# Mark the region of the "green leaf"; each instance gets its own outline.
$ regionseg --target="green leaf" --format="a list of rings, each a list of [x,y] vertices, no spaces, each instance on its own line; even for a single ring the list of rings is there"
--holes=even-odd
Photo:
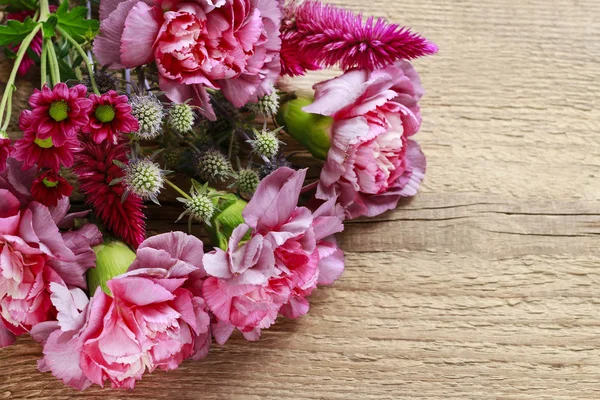
[[[87,8],[83,6],[73,8],[69,10],[68,1],[64,1],[59,7],[56,12],[56,16],[58,17],[58,26],[78,42],[81,43],[92,40],[98,32],[99,28],[99,21],[93,19],[87,20]]]
[[[29,10],[34,11],[37,7],[37,0],[0,0],[0,5],[8,5],[7,9],[10,11],[22,11]]]
[[[6,25],[0,26],[0,46],[4,46],[12,44],[14,45],[18,45],[30,34],[37,24],[32,19],[28,17],[24,22],[20,22],[15,20],[8,20]]]
[[[44,39],[45,38],[51,38],[55,35],[55,31],[58,21],[58,20],[57,16],[53,15],[51,15],[43,24],[42,30]]]

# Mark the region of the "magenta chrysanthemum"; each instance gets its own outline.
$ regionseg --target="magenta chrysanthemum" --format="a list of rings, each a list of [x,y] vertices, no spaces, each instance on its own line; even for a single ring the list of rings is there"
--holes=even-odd
[[[409,60],[427,55],[434,54],[438,51],[437,46],[405,27],[388,23],[382,18],[377,19],[370,17],[364,22],[361,14],[356,15],[350,11],[315,1],[307,1],[298,6],[294,2],[289,5],[286,14],[292,18],[282,25],[282,37],[283,41],[281,55],[283,73],[290,75],[302,75],[307,71],[338,65],[345,71],[354,68],[373,70],[393,63],[399,60]]]
[[[131,133],[137,131],[139,127],[138,121],[131,114],[132,108],[128,101],[127,96],[118,94],[112,90],[102,95],[91,94],[90,99],[93,104],[91,113],[89,119],[89,124],[82,128],[82,132],[92,134],[93,139],[96,143],[100,143],[107,139],[115,141],[119,133]]]
[[[28,102],[32,108],[30,126],[27,128],[36,132],[38,138],[42,140],[52,138],[54,145],[61,146],[66,142],[68,138],[74,138],[82,127],[88,123],[88,115],[93,103],[86,98],[87,92],[87,88],[82,85],[78,85],[72,88],[68,88],[66,84],[60,82],[51,89],[46,85],[42,90],[35,89]]]
[[[86,194],[86,203],[92,206],[96,214],[104,224],[106,228],[136,249],[145,237],[145,217],[143,211],[144,207],[142,201],[138,196],[130,194],[122,201],[123,194],[125,190],[124,184],[120,183],[110,186],[111,182],[115,179],[122,178],[124,174],[123,170],[112,161],[116,160],[125,163],[127,162],[126,149],[126,143],[119,141],[116,145],[111,141],[106,140],[100,144],[96,144],[91,140],[82,138],[81,151],[76,154],[74,171],[79,178],[81,191]]]
[[[30,168],[36,165],[40,168],[48,168],[56,172],[62,167],[71,167],[74,162],[74,152],[78,149],[79,143],[76,137],[67,137],[62,146],[56,146],[52,138],[42,139],[38,138],[34,130],[26,128],[31,125],[32,116],[30,110],[26,110],[22,112],[20,119],[20,126],[24,133],[22,138],[16,142],[14,146],[13,157],[23,162],[23,168]]]

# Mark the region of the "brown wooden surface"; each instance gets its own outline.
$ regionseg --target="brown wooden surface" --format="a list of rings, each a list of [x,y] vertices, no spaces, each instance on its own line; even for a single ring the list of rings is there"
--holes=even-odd
[[[178,371],[147,375],[134,392],[92,388],[82,393],[69,390],[50,375],[35,371],[41,349],[28,338],[21,338],[16,346],[0,351],[0,399],[94,397],[101,398],[252,399],[600,399],[600,111],[600,3],[596,0],[468,0],[372,1],[346,0],[337,3],[407,24],[434,40],[441,47],[440,55],[416,63],[428,92],[423,101],[424,126],[417,137],[429,158],[429,171],[421,194],[377,219],[350,223],[340,240],[347,253],[347,270],[339,282],[314,294],[310,314],[296,321],[280,321],[256,343],[248,343],[237,336],[224,347],[215,346],[208,358],[200,362],[185,362]],[[169,230],[171,219],[152,211],[154,228]],[[305,87],[327,74],[316,74],[300,83]]]

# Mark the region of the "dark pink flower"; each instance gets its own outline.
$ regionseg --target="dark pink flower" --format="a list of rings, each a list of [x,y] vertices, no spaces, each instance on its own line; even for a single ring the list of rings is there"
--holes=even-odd
[[[135,117],[131,114],[132,108],[128,101],[128,97],[124,95],[119,95],[113,90],[101,95],[93,94],[89,96],[93,104],[90,115],[88,124],[82,128],[82,132],[91,134],[95,143],[100,143],[107,139],[114,142],[116,141],[120,133],[131,133],[139,130],[139,124]]]
[[[0,190],[0,347],[12,344],[15,336],[27,332],[35,325],[56,318],[56,310],[51,302],[50,285],[86,287],[85,278],[85,271],[94,265],[95,257],[91,247],[101,241],[101,235],[94,225],[86,225],[80,230],[61,233],[57,224],[69,229],[73,227],[71,217],[65,214],[68,207],[68,199],[63,200],[55,207],[49,209],[36,202],[20,201],[17,195],[21,196],[20,187],[10,186]],[[10,164],[0,183],[14,181],[11,173],[22,173],[20,165]]]
[[[332,235],[342,230],[341,210],[335,207],[335,200],[326,203],[313,214],[308,208],[296,206],[306,171],[297,172],[287,168],[280,168],[263,180],[243,213],[246,223],[237,227],[231,236],[227,252],[217,249],[205,255],[204,267],[208,276],[203,285],[204,298],[217,320],[213,328],[213,334],[218,343],[224,343],[237,327],[248,340],[257,340],[261,329],[268,328],[280,313],[293,318],[299,317],[309,311],[307,298],[319,283],[329,284],[339,277],[343,269],[343,256]],[[240,244],[249,233],[251,237],[246,243]]]
[[[322,169],[316,197],[326,200],[336,197],[350,218],[362,216],[375,216],[395,207],[401,197],[415,195],[424,177],[426,164],[424,156],[417,143],[408,138],[419,130],[421,122],[418,103],[423,91],[418,74],[408,62],[401,62],[372,72],[365,70],[353,70],[339,77],[315,85],[315,102],[303,108],[307,112],[334,117],[331,129],[331,144],[325,165]]]
[[[57,173],[51,170],[46,170],[34,181],[30,191],[36,201],[48,207],[55,207],[63,197],[69,197],[73,191],[73,187],[61,176]]]
[[[127,273],[108,281],[112,297],[99,290],[85,307],[78,307],[72,294],[57,285],[52,286],[54,304],[58,310],[58,323],[50,323],[37,327],[32,333],[35,339],[44,343],[44,357],[40,364],[40,369],[50,371],[65,383],[82,390],[94,383],[101,385],[108,379],[113,387],[132,388],[146,370],[150,372],[158,368],[168,371],[176,368],[186,358],[198,359],[206,355],[210,344],[209,317],[202,297],[195,294],[193,277],[202,275],[203,244],[196,238],[178,232],[153,237],[141,245],[136,260]]]
[[[130,0],[122,2],[110,2],[101,8],[101,33],[95,40],[95,52],[100,62],[113,68],[132,68],[155,61],[159,71],[160,85],[170,99],[180,103],[190,99],[202,108],[204,115],[211,119],[215,118],[206,88],[221,89],[226,98],[236,107],[240,107],[269,93],[280,72],[279,52],[281,45],[279,26],[281,19],[281,0],[221,0],[214,2],[157,1],[153,4],[137,0]]]
[[[6,168],[6,163],[8,158],[11,151],[11,142],[9,138],[3,137],[0,136],[0,173],[4,172]]]
[[[382,18],[369,17],[364,24],[362,15],[331,5],[326,5],[316,1],[306,1],[298,5],[293,1],[286,10],[287,18],[282,25],[282,71],[290,75],[303,75],[306,70],[312,70],[339,65],[345,71],[354,68],[372,70],[381,68],[400,60],[409,60],[423,56],[437,53],[438,47],[407,28],[394,24],[389,24]]]
[[[80,189],[86,196],[86,203],[92,206],[97,216],[111,233],[122,239],[136,249],[145,238],[145,218],[143,201],[136,195],[130,194],[123,200],[123,195],[125,188],[124,183],[110,184],[115,180],[124,176],[123,170],[118,166],[114,164],[114,160],[127,164],[127,146],[125,140],[119,140],[116,144],[107,140],[97,145],[91,138],[82,138],[81,149],[75,156],[74,172],[77,176],[80,183]]]
[[[35,89],[28,102],[32,108],[31,113],[29,117],[30,129],[36,133],[37,137],[41,140],[45,140],[51,138],[53,145],[62,147],[69,138],[75,138],[80,129],[88,123],[88,118],[89,112],[92,106],[92,102],[86,98],[87,88],[83,85],[78,85],[72,88],[68,88],[66,84],[60,82],[51,89],[46,85],[42,90]]]

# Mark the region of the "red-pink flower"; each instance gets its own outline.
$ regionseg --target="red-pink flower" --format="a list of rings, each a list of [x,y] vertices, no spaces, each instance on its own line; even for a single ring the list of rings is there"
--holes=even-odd
[[[3,137],[0,136],[0,173],[4,172],[6,168],[6,163],[11,151],[11,142],[9,138]]]
[[[415,195],[425,174],[426,160],[417,143],[409,138],[417,132],[421,123],[418,103],[423,91],[418,74],[408,62],[401,62],[372,72],[365,70],[352,70],[339,77],[315,85],[316,94],[314,103],[303,108],[307,112],[332,116],[334,121],[331,130],[331,144],[325,165],[322,169],[316,198],[327,200],[336,197],[350,218],[362,216],[375,216],[395,207],[401,197]]]
[[[118,94],[112,90],[104,94],[100,95],[93,94],[89,96],[93,104],[90,115],[88,124],[82,128],[82,132],[91,134],[95,143],[100,143],[107,139],[111,141],[116,141],[120,133],[129,133],[137,131],[140,127],[135,117],[131,114],[132,108],[128,101],[127,96]]]
[[[48,207],[55,207],[63,197],[69,197],[73,191],[73,187],[61,176],[57,173],[51,170],[46,170],[34,181],[30,191],[36,201]]]
[[[350,11],[315,1],[306,1],[298,5],[294,1],[286,7],[286,18],[282,24],[282,44],[281,57],[283,73],[291,75],[303,75],[306,71],[339,65],[345,71],[353,68],[373,70],[393,63],[400,60],[409,60],[426,55],[435,54],[438,50],[437,46],[406,28],[395,24],[389,24],[382,18],[377,19],[370,17],[364,22],[361,14],[356,15]]]
[[[281,0],[220,0],[216,2],[187,2],[172,0],[157,1],[153,3],[136,0],[122,2],[109,2],[101,8],[101,33],[95,40],[95,53],[102,64],[115,68],[133,68],[155,60],[159,71],[160,85],[172,101],[181,102],[191,99],[202,108],[204,115],[211,119],[215,118],[206,88],[221,89],[226,98],[236,107],[240,107],[269,93],[280,72],[279,52],[281,45],[279,26],[281,19]]]
[[[86,196],[86,203],[92,206],[96,214],[111,233],[127,242],[130,246],[137,248],[145,237],[145,221],[143,201],[136,195],[130,194],[123,199],[125,188],[123,183],[111,185],[112,180],[125,176],[123,170],[112,161],[116,160],[127,164],[127,149],[125,141],[119,140],[116,144],[107,140],[99,144],[94,143],[92,139],[82,139],[80,152],[76,153],[74,171],[80,181],[80,189]]]
[[[35,325],[55,318],[57,312],[51,302],[49,287],[52,283],[62,286],[73,286],[86,287],[85,271],[94,266],[95,256],[90,247],[99,243],[103,239],[94,225],[86,225],[79,230],[60,233],[58,226],[68,229],[72,228],[73,216],[65,215],[68,208],[68,198],[60,202],[56,207],[49,209],[36,202],[23,202],[18,199],[24,194],[16,190],[21,188],[10,187],[0,189],[0,347],[12,344],[15,336],[27,332]],[[3,176],[3,182],[14,181],[14,177],[21,177],[21,166],[17,164],[9,164],[9,168]]]
[[[35,63],[33,59],[26,53],[23,58],[19,67],[17,71],[19,76],[25,76],[30,69]],[[34,13],[31,11],[22,11],[18,12],[11,12],[7,14],[7,20],[16,20],[22,22],[29,17],[34,17]],[[30,44],[29,49],[39,56],[41,55],[42,51],[42,45],[43,41],[42,34],[38,33],[34,38]],[[16,53],[20,50],[20,45],[12,45],[8,47],[12,52]],[[55,10],[55,11],[56,6],[51,6]]]
[[[54,146],[63,146],[66,141],[70,138],[75,138],[80,129],[88,123],[88,118],[89,112],[92,106],[92,102],[86,98],[87,88],[83,85],[78,85],[69,89],[65,83],[59,83],[51,90],[47,85],[41,90],[35,89],[28,102],[32,108],[30,118],[30,129],[37,133],[37,138],[44,140],[51,138]]]
[[[343,254],[331,236],[343,229],[340,210],[335,207],[335,200],[326,203],[313,214],[308,208],[296,206],[306,171],[294,171],[288,168],[280,168],[263,180],[243,213],[246,223],[236,228],[231,236],[227,252],[217,249],[204,256],[204,267],[208,276],[203,285],[203,292],[207,304],[217,320],[213,328],[213,334],[218,343],[224,343],[237,327],[248,340],[257,340],[261,329],[268,328],[280,313],[293,318],[299,317],[309,311],[307,298],[319,283],[330,284],[343,272]],[[251,229],[250,241],[239,244]]]
[[[203,300],[195,291],[194,278],[203,275],[202,268],[203,244],[196,238],[178,232],[153,237],[141,245],[136,260],[127,273],[108,281],[112,297],[98,289],[94,296],[80,313],[72,295],[59,286],[52,286],[54,303],[58,310],[58,323],[50,323],[35,329],[32,333],[35,339],[44,343],[44,357],[40,364],[40,369],[49,370],[65,383],[82,390],[94,383],[102,386],[107,379],[113,387],[132,388],[146,370],[151,372],[157,368],[169,371],[176,368],[186,358],[199,359],[207,354],[210,343],[210,319]]]

